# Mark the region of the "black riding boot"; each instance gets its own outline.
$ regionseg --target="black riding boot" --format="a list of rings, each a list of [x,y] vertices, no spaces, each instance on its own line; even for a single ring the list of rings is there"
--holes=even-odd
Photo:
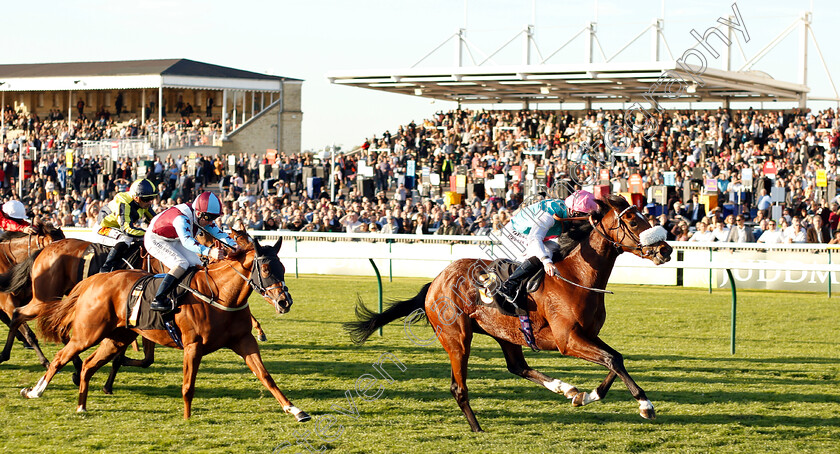
[[[521,282],[525,279],[534,275],[542,266],[541,261],[535,257],[531,257],[520,265],[498,289],[498,293],[505,297],[508,302],[513,303],[517,299]]]
[[[170,274],[166,274],[157,291],[154,299],[150,305],[151,310],[165,312],[174,310],[174,305],[167,296],[174,285],[178,282],[178,278]]]
[[[113,271],[116,269],[119,262],[122,258],[129,245],[123,242],[120,242],[113,246],[108,255],[106,260],[100,269],[100,273],[105,273]]]

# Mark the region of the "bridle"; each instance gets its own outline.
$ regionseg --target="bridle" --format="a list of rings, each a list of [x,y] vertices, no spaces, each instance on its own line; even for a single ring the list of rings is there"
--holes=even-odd
[[[634,233],[623,219],[624,214],[635,209],[638,216],[638,211],[635,205],[631,204],[619,213],[613,208],[613,214],[615,212],[618,225],[609,229],[602,224],[603,216],[595,222],[590,214],[588,219],[594,230],[600,234],[604,239],[615,247],[619,254],[626,251],[628,252],[639,251],[642,257],[647,257],[656,253],[652,250],[645,252],[641,239]],[[612,239],[607,233],[608,229],[609,231],[620,230],[624,235],[629,237],[636,244],[633,246],[629,246]]]
[[[282,300],[272,298],[268,295],[268,291],[280,289],[284,295],[284,299],[288,302],[289,306],[292,304],[292,299],[285,284],[284,280],[279,280],[276,284],[266,287],[265,283],[265,279],[260,271],[262,264],[267,263],[272,266],[272,261],[277,261],[279,265],[279,259],[268,256],[255,256],[252,266],[250,276],[247,277],[236,269],[232,265],[228,264],[241,278],[247,282],[250,287],[256,291],[263,297],[268,300],[278,309]]]

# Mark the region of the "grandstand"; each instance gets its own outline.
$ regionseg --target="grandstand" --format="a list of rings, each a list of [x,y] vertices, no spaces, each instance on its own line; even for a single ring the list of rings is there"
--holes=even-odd
[[[264,152],[269,148],[295,153],[300,152],[300,133],[302,118],[300,103],[302,80],[258,73],[185,59],[22,64],[0,65],[0,91],[4,108],[25,117],[32,114],[45,120],[58,120],[71,124],[80,116],[96,120],[115,120],[114,129],[119,130],[127,126],[130,120],[143,129],[155,148],[178,148],[198,143],[217,147],[216,152],[228,149],[250,152]],[[188,131],[176,125],[185,117],[191,125],[198,118],[203,118],[204,124],[218,123],[217,128]],[[6,115],[2,115],[0,127],[6,129]]]

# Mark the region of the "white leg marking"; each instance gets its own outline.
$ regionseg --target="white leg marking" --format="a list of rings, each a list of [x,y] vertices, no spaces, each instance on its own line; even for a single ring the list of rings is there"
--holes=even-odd
[[[640,403],[639,407],[640,411],[647,410],[653,410],[654,408],[652,404],[649,400],[642,400],[644,401],[639,401]]]
[[[555,393],[564,394],[571,389],[575,388],[573,385],[566,383],[558,379],[554,379],[554,380],[542,383],[548,389]]]
[[[598,394],[596,388],[592,391],[584,395],[583,404],[584,405],[600,400],[601,398]]]
[[[283,408],[286,413],[290,413],[294,415],[296,415],[302,412],[303,411],[293,405],[291,406],[284,406],[284,408]]]
[[[80,404],[77,409],[77,413],[86,413],[86,409],[82,406]]]
[[[47,385],[46,376],[42,376],[36,385],[31,391],[27,393],[27,398],[40,398],[42,395]]]

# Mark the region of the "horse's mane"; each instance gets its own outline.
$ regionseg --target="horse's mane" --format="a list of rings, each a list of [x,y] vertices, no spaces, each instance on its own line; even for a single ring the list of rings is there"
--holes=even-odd
[[[569,222],[570,227],[559,236],[557,241],[557,245],[553,247],[552,261],[557,262],[562,260],[570,254],[582,241],[586,240],[593,231],[593,227],[586,219],[585,221]],[[617,195],[609,195],[605,201],[600,199],[596,200],[599,209],[591,213],[593,221],[599,221],[612,209],[624,210],[629,204],[624,197]]]

